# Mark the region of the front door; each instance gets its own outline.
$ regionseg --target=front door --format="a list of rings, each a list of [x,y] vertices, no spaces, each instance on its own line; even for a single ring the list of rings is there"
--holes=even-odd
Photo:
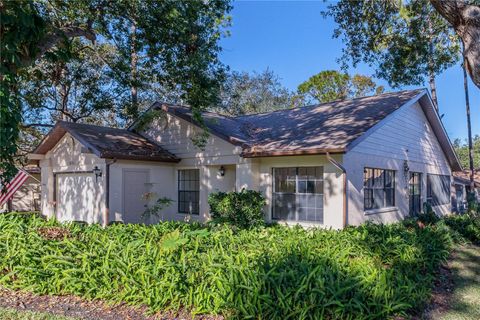
[[[148,181],[149,171],[140,169],[124,169],[123,172],[123,212],[123,222],[128,223],[142,223],[146,221],[143,214],[147,207],[147,201],[145,197],[148,190]]]
[[[410,172],[409,185],[409,212],[411,216],[415,216],[419,214],[421,211],[421,173],[415,172]]]

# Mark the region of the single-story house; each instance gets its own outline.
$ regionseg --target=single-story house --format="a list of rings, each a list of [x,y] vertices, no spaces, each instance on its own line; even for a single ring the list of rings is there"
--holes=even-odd
[[[141,215],[157,198],[166,197],[174,201],[160,213],[160,220],[207,220],[209,216],[208,195],[216,191],[232,191],[244,188],[262,191],[266,199],[265,220],[337,228],[360,224],[369,220],[388,223],[419,213],[424,202],[429,201],[438,215],[451,213],[450,191],[453,171],[463,170],[427,90],[418,89],[264,113],[231,117],[205,111],[202,118],[210,133],[204,148],[199,148],[192,141],[204,132],[187,107],[157,102],[151,106],[146,115],[126,130],[59,121],[30,157],[38,162],[42,172],[42,213],[62,221],[75,220],[106,224],[112,221],[122,221],[127,223],[156,222],[157,218],[145,218]]]

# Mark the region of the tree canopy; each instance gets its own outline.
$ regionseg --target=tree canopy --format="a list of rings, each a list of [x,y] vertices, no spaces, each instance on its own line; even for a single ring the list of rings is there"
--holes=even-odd
[[[381,86],[377,86],[371,77],[363,75],[357,74],[352,77],[346,73],[333,70],[327,70],[318,73],[299,85],[298,88],[297,104],[324,103],[339,100],[343,100],[351,98],[355,98],[365,96],[371,94],[378,94],[383,92],[384,88]]]
[[[469,148],[467,142],[460,139],[455,139],[453,143],[454,148],[458,156],[463,168],[469,168]],[[474,169],[480,169],[480,136],[476,135],[473,139],[473,153]]]
[[[292,95],[287,88],[283,87],[278,76],[269,69],[259,73],[254,72],[252,73],[234,71],[228,74],[221,88],[220,99],[220,104],[215,106],[212,110],[231,115],[239,115],[264,112],[287,108],[292,106]]]
[[[334,31],[334,37],[343,39],[345,44],[341,60],[345,68],[350,63],[354,66],[361,62],[365,62],[376,70],[375,77],[387,80],[390,86],[395,88],[404,85],[421,85],[429,78],[433,101],[437,104],[435,80],[435,76],[458,61],[460,56],[460,48],[457,36],[449,24],[434,8],[428,0],[414,0],[405,2],[374,0],[364,1],[342,0],[329,6],[324,14],[333,18],[337,25]]]
[[[16,171],[13,157],[17,152],[20,123],[22,119],[20,95],[22,88],[26,94],[24,102],[28,105],[28,85],[49,81],[57,88],[56,95],[60,94],[59,87],[67,88],[71,77],[76,77],[75,85],[82,85],[84,97],[96,87],[100,90],[113,83],[111,93],[121,104],[122,114],[127,121],[138,114],[142,91],[146,83],[154,83],[165,89],[175,90],[183,101],[191,106],[197,119],[201,122],[200,111],[216,102],[225,67],[218,60],[219,47],[218,41],[225,32],[224,28],[229,22],[228,13],[231,8],[229,0],[195,1],[163,1],[147,0],[141,1],[121,0],[117,1],[91,0],[68,1],[64,0],[27,0],[23,1],[0,1],[1,24],[0,29],[2,60],[0,72],[1,81],[0,90],[0,184],[4,185]],[[101,62],[106,68],[108,79],[82,74],[74,65],[80,62],[74,51],[76,46],[72,39],[79,37],[95,46],[106,45],[113,49],[114,56]],[[108,104],[109,95],[104,96],[96,93],[95,99],[77,108],[84,113]],[[60,71],[57,84],[47,71],[48,66],[53,66]],[[77,96],[74,103],[81,103],[82,99]],[[72,114],[71,121],[79,118]],[[23,80],[26,88],[19,84]],[[74,102],[70,97],[67,104]]]

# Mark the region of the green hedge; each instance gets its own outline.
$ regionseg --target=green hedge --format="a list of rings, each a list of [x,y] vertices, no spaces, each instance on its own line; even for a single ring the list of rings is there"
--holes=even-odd
[[[405,315],[413,309],[421,307],[428,299],[438,266],[446,259],[453,244],[449,227],[443,222],[419,228],[416,223],[385,225],[366,224],[360,227],[350,227],[343,231],[309,230],[276,226],[239,231],[226,226],[211,226],[166,222],[155,225],[113,225],[103,229],[97,225],[87,226],[72,224],[64,226],[32,216],[9,214],[0,216],[0,285],[14,289],[22,289],[42,294],[73,294],[88,298],[99,298],[114,302],[124,301],[133,305],[147,305],[151,311],[188,309],[193,313],[222,314],[229,318],[296,319],[383,319],[399,315]]]
[[[208,198],[208,202],[210,207],[210,212],[214,222],[224,223],[225,222],[241,228],[245,228],[258,227],[264,225],[265,219],[263,209],[267,202],[261,192],[243,189],[239,192],[221,192],[211,193]]]

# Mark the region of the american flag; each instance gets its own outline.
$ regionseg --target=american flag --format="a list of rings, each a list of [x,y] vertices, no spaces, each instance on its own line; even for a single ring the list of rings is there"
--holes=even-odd
[[[14,177],[6,187],[5,192],[1,192],[1,185],[0,188],[0,207],[4,205],[8,200],[12,198],[14,194],[23,184],[27,179],[29,175],[22,170],[19,170],[15,177]]]

